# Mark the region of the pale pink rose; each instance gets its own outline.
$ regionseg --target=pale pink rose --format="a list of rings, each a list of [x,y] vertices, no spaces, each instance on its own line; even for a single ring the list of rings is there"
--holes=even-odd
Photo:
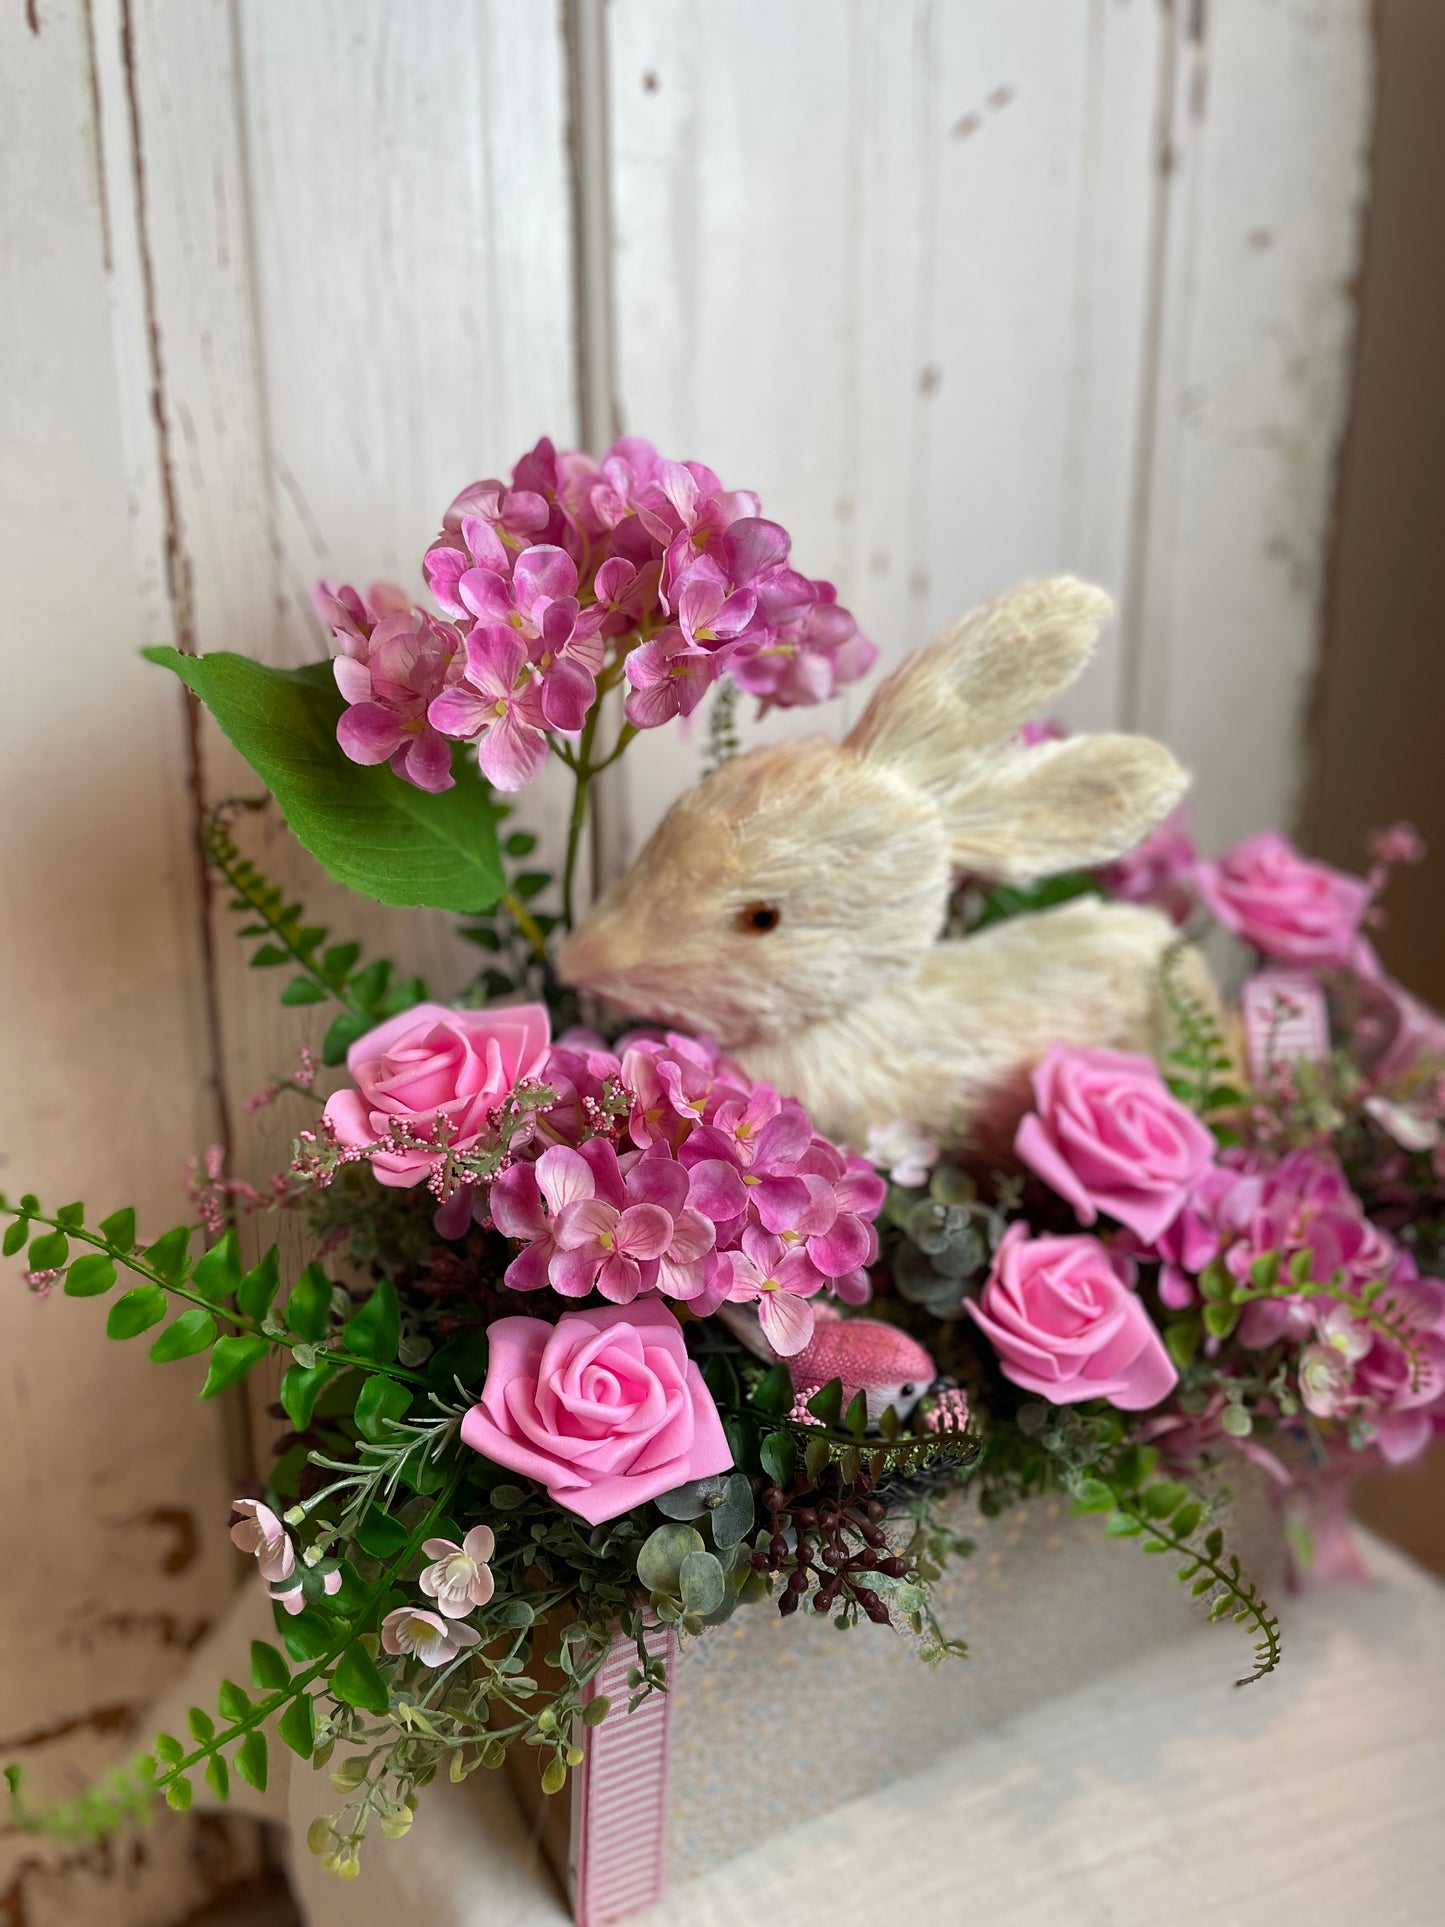
[[[1090,1236],[1031,1237],[1027,1225],[1015,1222],[1003,1236],[981,1299],[965,1307],[996,1349],[1004,1375],[1021,1388],[1057,1405],[1101,1398],[1124,1410],[1143,1410],[1158,1404],[1177,1382],[1177,1371],[1134,1288],[1135,1267]]]
[[[327,1102],[325,1114],[343,1144],[361,1146],[386,1141],[393,1121],[403,1122],[415,1136],[429,1137],[443,1114],[451,1125],[453,1147],[465,1150],[474,1145],[503,1100],[519,1081],[536,1074],[545,1060],[549,1036],[548,1014],[540,1004],[488,1010],[457,1010],[424,1002],[385,1021],[353,1043],[346,1057],[353,1088],[338,1091]],[[424,1180],[436,1159],[421,1148],[379,1154],[370,1160],[375,1177],[384,1184],[409,1188]]]
[[[1242,842],[1217,861],[1197,863],[1192,874],[1197,890],[1217,919],[1267,957],[1289,962],[1343,967],[1350,963],[1370,895],[1368,882],[1301,856],[1285,838],[1271,831]]]
[[[1014,1144],[1018,1157],[1074,1208],[1082,1224],[1092,1224],[1101,1212],[1128,1226],[1145,1244],[1153,1243],[1178,1216],[1193,1188],[1211,1167],[1216,1146],[1213,1136],[1195,1115],[1169,1092],[1154,1061],[1144,1056],[1054,1044],[1032,1074],[1036,1108],[1021,1121]]]
[[[487,1330],[491,1356],[480,1402],[462,1420],[461,1439],[488,1460],[542,1483],[555,1503],[596,1525],[689,1481],[726,1471],[734,1464],[715,1405],[686,1349],[678,1319],[653,1299],[627,1305],[570,1311],[555,1324],[519,1315],[495,1320]]]

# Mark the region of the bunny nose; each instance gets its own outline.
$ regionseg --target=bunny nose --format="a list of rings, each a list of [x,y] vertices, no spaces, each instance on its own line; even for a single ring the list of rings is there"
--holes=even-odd
[[[557,953],[557,972],[562,983],[573,988],[593,988],[601,990],[639,959],[630,953],[634,948],[625,925],[615,925],[608,919],[594,917],[586,920],[564,939]]]

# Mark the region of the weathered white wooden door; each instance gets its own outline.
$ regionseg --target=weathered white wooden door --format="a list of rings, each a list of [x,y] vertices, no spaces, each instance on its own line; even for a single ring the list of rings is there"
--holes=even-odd
[[[297,661],[323,653],[306,594],[317,575],[419,581],[419,554],[458,485],[506,466],[540,434],[597,445],[622,426],[760,491],[809,573],[831,575],[889,659],[1021,574],[1072,567],[1109,585],[1123,612],[1070,720],[1152,728],[1196,768],[1200,832],[1213,845],[1290,813],[1348,354],[1368,136],[1368,0],[564,0],[13,0],[0,21],[0,342],[4,872],[0,919],[0,1187],[105,1207],[134,1199],[152,1232],[181,1216],[180,1159],[219,1140],[252,1176],[281,1163],[294,1117],[244,1112],[245,1096],[289,1063],[307,1025],[245,971],[195,855],[200,813],[253,783],[135,649],[154,639]],[[9,1266],[0,1298],[0,1749],[60,1791],[144,1735],[143,1706],[233,1581],[223,1528],[246,1426],[192,1402],[197,1374],[106,1344],[93,1306],[33,1303]],[[82,1854],[0,1839],[0,1921],[159,1927],[252,1864],[249,1842],[175,1821],[133,1848]],[[469,964],[439,920],[382,918],[334,893],[262,822],[253,849],[339,931],[375,940],[444,990]],[[698,744],[653,740],[607,797],[600,861],[616,868],[697,768]],[[525,807],[554,836],[559,798],[546,791]]]

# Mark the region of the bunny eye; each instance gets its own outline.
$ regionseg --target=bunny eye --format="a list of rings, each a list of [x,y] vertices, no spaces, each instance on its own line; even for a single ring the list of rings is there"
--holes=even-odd
[[[763,901],[747,904],[738,914],[736,921],[740,929],[751,934],[764,934],[776,928],[781,921],[781,910],[774,904]]]

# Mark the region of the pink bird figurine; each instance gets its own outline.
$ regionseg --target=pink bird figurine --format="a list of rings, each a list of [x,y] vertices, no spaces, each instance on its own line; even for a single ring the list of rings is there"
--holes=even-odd
[[[814,1305],[814,1332],[804,1349],[785,1360],[800,1404],[836,1377],[842,1381],[844,1409],[858,1392],[864,1393],[869,1425],[875,1427],[890,1404],[900,1419],[907,1419],[936,1376],[935,1360],[923,1346],[900,1328],[879,1320],[855,1317],[844,1318],[830,1305]],[[778,1357],[766,1340],[755,1314],[738,1305],[723,1305],[718,1314],[741,1341],[758,1356],[778,1363]]]

